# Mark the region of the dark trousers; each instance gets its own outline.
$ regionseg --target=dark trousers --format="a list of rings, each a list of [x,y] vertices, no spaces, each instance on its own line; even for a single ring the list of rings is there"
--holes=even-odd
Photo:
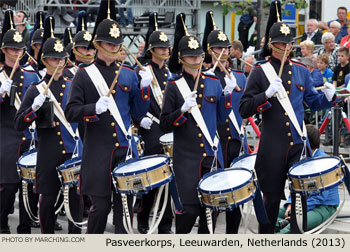
[[[113,190],[113,223],[115,227],[115,234],[127,234],[127,232],[124,226],[123,221],[124,216],[123,213],[123,207],[121,197],[121,195]],[[133,195],[127,195],[127,201],[131,224],[132,224],[133,220]]]
[[[8,224],[8,216],[14,204],[15,200],[16,193],[18,189],[18,184],[16,183],[14,184],[1,184],[0,187],[0,225],[1,229],[0,232],[3,233],[10,233],[10,230]]]
[[[149,224],[148,223],[151,210],[158,191],[158,188],[151,190],[148,194],[142,195],[142,198],[141,205],[137,214],[137,218],[138,224],[139,226],[139,224],[148,228],[149,228]],[[169,231],[171,230],[172,222],[172,218],[173,216],[171,208],[171,200],[170,193],[169,191],[167,198],[168,196],[167,204],[162,219],[159,224],[158,229],[160,233],[162,232]],[[164,192],[160,200],[160,203],[164,202]],[[161,203],[159,208],[161,209],[162,205]],[[157,215],[157,212],[152,213]],[[158,209],[154,209],[155,212]]]
[[[19,203],[19,224],[17,227],[17,233],[20,234],[31,234],[31,220],[26,210],[24,205],[23,198],[22,184],[20,184]],[[34,192],[33,189],[33,185],[32,183],[28,183],[27,187],[28,195],[29,207],[34,216],[38,216],[38,205],[39,195]]]
[[[247,50],[248,46],[249,39],[248,38],[249,34],[249,30],[251,26],[252,25],[247,25],[242,22],[241,21],[238,25],[239,39],[242,43],[245,51]]]
[[[180,214],[176,213],[175,220],[176,234],[186,234],[190,233],[195,223],[198,216],[199,216],[199,221],[198,234],[209,234],[206,217],[206,208],[199,205],[183,205],[184,211],[185,212]],[[213,233],[215,229],[216,217],[216,212],[212,212],[212,219]]]
[[[240,152],[241,146],[241,142],[237,140],[234,139],[230,141],[224,141],[222,144],[222,150],[223,148],[225,167],[229,168],[234,158],[238,157]],[[226,233],[229,234],[237,234],[238,232],[241,219],[241,212],[239,206],[232,211],[227,211],[226,214]]]
[[[40,196],[39,207],[39,214],[41,230],[42,234],[53,234],[54,232],[55,220],[56,222],[55,213],[55,205],[57,198],[58,191],[57,193],[47,194],[43,194]],[[83,211],[82,204],[82,198],[76,192],[76,187],[72,187],[69,191],[69,199],[70,211],[73,219],[77,222],[82,222],[82,215]],[[81,234],[81,229],[77,227],[70,221],[68,221],[68,234]]]

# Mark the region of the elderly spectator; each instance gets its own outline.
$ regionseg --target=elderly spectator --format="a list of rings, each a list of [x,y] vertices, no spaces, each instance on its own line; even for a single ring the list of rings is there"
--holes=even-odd
[[[245,73],[246,77],[248,77],[253,67],[255,62],[255,58],[253,56],[249,56],[245,58],[244,71],[244,75]]]
[[[338,57],[338,53],[339,45],[337,44],[335,44],[334,39],[335,39],[333,34],[329,32],[325,32],[322,37],[322,41],[323,47],[319,48],[318,52],[317,50],[317,55],[319,55],[325,53],[329,56],[329,66],[332,71],[334,71],[334,68],[339,64]]]
[[[310,19],[307,23],[307,32],[306,32],[302,35],[301,42],[306,41],[311,41],[315,44],[321,44],[322,34],[323,33],[319,30],[318,29],[318,21],[315,19]],[[298,47],[296,51],[296,56],[301,56],[302,54],[300,49]],[[303,57],[305,57],[304,55]]]
[[[340,32],[341,28],[341,26],[339,22],[337,21],[333,21],[330,23],[329,30],[334,36],[335,38],[335,43],[338,44],[339,44],[343,36],[342,36]]]
[[[348,35],[347,28],[347,8],[342,6],[337,9],[337,15],[338,19],[336,19],[340,24],[341,25],[341,29],[340,31],[341,37]],[[330,25],[333,20],[327,23],[325,22],[320,22],[318,27],[324,29],[329,30]]]
[[[348,36],[346,36],[343,38],[342,39],[340,43],[340,46],[345,46],[349,48],[350,50],[350,35],[346,35]],[[350,20],[348,20],[347,23],[347,28],[348,34],[350,34]]]

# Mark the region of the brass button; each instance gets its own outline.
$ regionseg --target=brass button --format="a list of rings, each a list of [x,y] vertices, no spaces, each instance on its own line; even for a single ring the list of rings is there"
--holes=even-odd
[[[116,75],[118,72],[118,70],[116,70],[115,73]]]
[[[286,126],[289,126],[291,124],[288,122],[286,122]]]
[[[294,144],[294,142],[290,142],[290,146],[293,146]]]
[[[177,122],[174,124],[177,126],[179,126],[179,123]]]
[[[169,75],[166,73],[163,75],[166,77]]]
[[[202,133],[198,133],[198,137],[202,137]]]
[[[202,79],[205,79],[205,76],[201,76]]]
[[[111,114],[110,112],[110,116],[113,116],[112,112]]]
[[[291,94],[290,93],[289,90],[286,91],[287,95]]]
[[[259,110],[262,111],[264,109],[260,107]]]
[[[287,116],[288,116],[287,112],[285,112],[284,115]]]
[[[111,126],[115,127],[113,126],[115,126],[115,122],[111,122]]]
[[[231,106],[231,102],[230,104],[228,101],[227,106]]]
[[[20,69],[21,72],[24,72],[24,69]]]
[[[18,95],[21,96],[22,92],[18,92]]]
[[[292,71],[288,71],[288,74],[291,75],[292,73]]]
[[[205,153],[203,153],[203,157],[206,157],[208,155]]]
[[[30,118],[26,118],[26,121],[30,121]]]
[[[91,120],[88,118],[87,117],[85,121],[88,122]]]
[[[62,150],[62,154],[66,154],[66,151],[64,150]]]
[[[202,144],[201,142],[200,147],[202,147],[203,149],[204,145],[203,142]]]
[[[62,88],[65,88],[67,86],[64,84],[62,84]]]
[[[65,82],[66,81],[69,79],[66,77],[63,78]]]
[[[215,100],[212,98],[210,98],[210,101],[213,102]]]
[[[22,137],[22,141],[25,141],[26,139],[26,137]]]
[[[199,128],[199,126],[200,125],[196,124],[196,127]]]
[[[60,124],[60,122],[56,122],[56,126],[59,126]]]
[[[200,88],[204,88],[204,84],[202,84],[201,83]]]
[[[116,137],[117,135],[117,133],[113,133],[113,137]]]
[[[63,141],[59,141],[59,144],[62,145],[63,145]]]
[[[225,122],[228,123],[229,121],[229,119],[226,119]]]
[[[148,95],[145,95],[144,98],[147,99],[148,99]]]
[[[114,146],[119,147],[119,143],[118,142],[114,144],[116,145]]]
[[[118,68],[120,65],[118,62],[117,64]]]
[[[226,130],[229,131],[230,131],[230,130],[229,126]]]
[[[61,98],[64,94],[62,93],[60,93]]]
[[[231,136],[228,136],[228,140],[231,140]]]
[[[57,132],[57,135],[60,136],[61,134],[61,132]]]
[[[116,90],[112,90],[112,94],[115,94],[116,92]]]
[[[165,81],[163,81],[163,83],[165,86],[167,82]]]
[[[293,65],[290,61],[289,65],[292,66]]]
[[[20,76],[20,79],[24,79],[24,76]]]
[[[201,108],[201,104],[198,104],[198,108]]]
[[[163,89],[162,91],[163,95],[165,91]]]
[[[61,102],[59,102],[58,103],[61,107]]]
[[[287,80],[289,81],[286,83],[291,84],[292,83],[291,80]]]
[[[19,83],[19,86],[22,87],[23,85],[23,83]]]
[[[199,94],[198,97],[201,98],[204,96],[201,94]]]
[[[124,90],[127,91],[129,89],[126,87],[124,87]]]
[[[292,135],[290,131],[287,135],[290,136]]]

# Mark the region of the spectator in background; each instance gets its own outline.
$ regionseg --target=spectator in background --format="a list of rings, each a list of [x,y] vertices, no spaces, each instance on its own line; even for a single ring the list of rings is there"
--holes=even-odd
[[[257,15],[256,6],[249,6],[247,10],[247,13],[243,14],[240,18],[240,21],[238,25],[239,39],[242,43],[243,47],[243,50],[241,51],[246,51],[248,47],[248,42],[249,42],[248,38],[249,34],[249,30],[252,25],[257,22]]]
[[[317,67],[320,71],[323,77],[323,81],[324,83],[327,82],[332,83],[333,73],[333,71],[328,67],[329,63],[329,58],[327,54],[322,54],[317,57]]]
[[[300,43],[300,50],[303,58],[304,57],[308,57],[312,58],[313,63],[315,66],[316,69],[317,67],[317,58],[313,55],[314,49],[314,42],[310,40],[311,41],[307,41],[307,40]]]
[[[345,46],[349,48],[350,50],[350,35],[346,35],[347,36],[343,37],[340,43],[340,46]],[[348,20],[347,23],[347,30],[348,34],[350,34],[350,20]]]
[[[16,15],[15,17],[14,15],[14,23],[16,27],[16,30],[21,33],[24,40],[24,42],[26,45],[27,48],[28,46],[28,45],[30,37],[30,33],[26,26],[27,24],[28,14],[24,11],[18,11]]]
[[[338,53],[339,45],[337,44],[335,44],[334,40],[335,38],[333,34],[329,32],[327,32],[322,35],[322,41],[323,47],[319,48],[318,52],[317,50],[317,55],[319,55],[325,53],[328,55],[329,59],[329,66],[332,71],[334,71],[335,67],[339,64],[338,57]]]
[[[117,61],[118,63],[122,63],[124,60],[124,64],[126,65],[130,65],[130,64],[127,60],[126,62],[126,57],[127,57],[126,53],[124,49],[120,49],[119,53],[117,55]]]
[[[253,67],[256,60],[255,59],[253,56],[249,56],[245,58],[245,62],[246,62],[244,65],[244,73],[246,77],[248,77]]]
[[[315,44],[320,44],[322,43],[321,38],[322,40],[322,33],[318,28],[318,21],[315,19],[310,19],[307,23],[307,32],[306,32],[302,35],[301,42],[306,41],[311,41]],[[296,52],[296,56],[301,56],[301,50],[298,48]],[[301,47],[301,44],[300,45]]]
[[[338,19],[336,19],[340,24],[341,25],[341,29],[340,31],[341,37],[348,35],[347,29],[346,24],[347,26],[347,21],[348,21],[346,17],[347,17],[347,8],[342,6],[337,9],[337,15]],[[331,23],[333,20],[327,23],[325,22],[320,22],[319,24],[319,28],[325,29],[327,30],[331,29],[329,27]]]
[[[146,59],[145,61],[143,57],[141,57],[143,53],[145,45],[145,41],[142,42],[141,41],[138,45],[138,52],[136,56],[136,57],[139,61],[142,64],[146,64]],[[134,66],[138,65],[136,64],[136,62]]]
[[[232,59],[234,69],[243,70],[243,65],[241,61],[240,62],[241,57],[243,59],[245,56],[243,51],[244,51],[242,42],[239,40],[235,40],[231,42],[231,44],[232,46],[230,50],[230,55]]]
[[[337,21],[333,21],[330,23],[329,30],[334,36],[335,38],[335,43],[338,44],[339,44],[341,40],[343,37],[341,33],[340,34],[341,27],[340,23]]]
[[[340,47],[338,51],[338,58],[339,64],[335,67],[333,77],[333,85],[336,87],[344,87],[345,80],[345,76],[350,73],[349,56],[349,48],[345,47]]]
[[[134,23],[133,21],[133,17],[132,8],[126,8],[127,10],[128,20],[128,25],[126,25],[125,17],[124,12],[124,8],[118,8],[118,10],[120,18],[120,24],[124,27],[128,28],[132,28]],[[120,0],[121,5],[122,4],[126,4],[128,1],[128,5],[131,6],[132,6],[132,0]]]
[[[301,62],[306,65],[310,73],[313,80],[314,87],[323,86],[323,77],[321,72],[319,71],[321,70],[316,69],[314,63],[313,59],[310,57],[305,57],[301,59]]]

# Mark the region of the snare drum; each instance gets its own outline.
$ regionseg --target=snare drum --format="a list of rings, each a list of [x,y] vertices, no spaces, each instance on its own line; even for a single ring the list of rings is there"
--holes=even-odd
[[[200,201],[207,207],[212,209],[216,211],[229,211],[238,206],[253,199],[257,191],[255,183],[253,177],[253,172],[248,169],[244,168],[231,168],[222,170],[206,174],[200,181],[197,189]]]
[[[323,157],[309,158],[304,160],[293,165],[289,170],[288,175],[291,185],[292,191],[299,193],[306,193],[308,194],[316,192],[319,193],[326,190],[330,189],[340,184],[344,179],[344,173],[341,167],[341,162],[340,158],[333,156],[321,156]]]
[[[164,135],[160,137],[160,144],[164,145],[163,146],[164,152],[170,156],[171,157],[173,157],[173,132],[165,134]]]
[[[61,180],[62,186],[71,185],[78,185],[80,171],[81,165],[81,158],[77,157],[65,161],[62,165],[61,165],[56,168],[58,172],[60,180]]]
[[[165,155],[153,155],[131,160],[118,166],[113,170],[112,175],[116,182],[115,186],[117,190],[121,193],[132,194],[141,194],[148,193],[148,191],[158,187],[169,182],[173,179],[173,175],[170,166],[168,165],[169,161],[169,157]]]
[[[18,170],[21,178],[22,179],[30,183],[35,183],[35,174],[37,158],[37,151],[36,149],[32,149],[32,150],[25,152],[19,159],[17,163]]]
[[[252,154],[245,154],[238,157],[233,160],[230,166],[230,168],[246,168],[252,171],[254,170],[255,163],[256,159],[256,153]]]
[[[137,135],[133,135],[135,143],[136,143],[138,153],[139,157],[142,157],[144,155],[143,144],[142,139],[138,136]]]

